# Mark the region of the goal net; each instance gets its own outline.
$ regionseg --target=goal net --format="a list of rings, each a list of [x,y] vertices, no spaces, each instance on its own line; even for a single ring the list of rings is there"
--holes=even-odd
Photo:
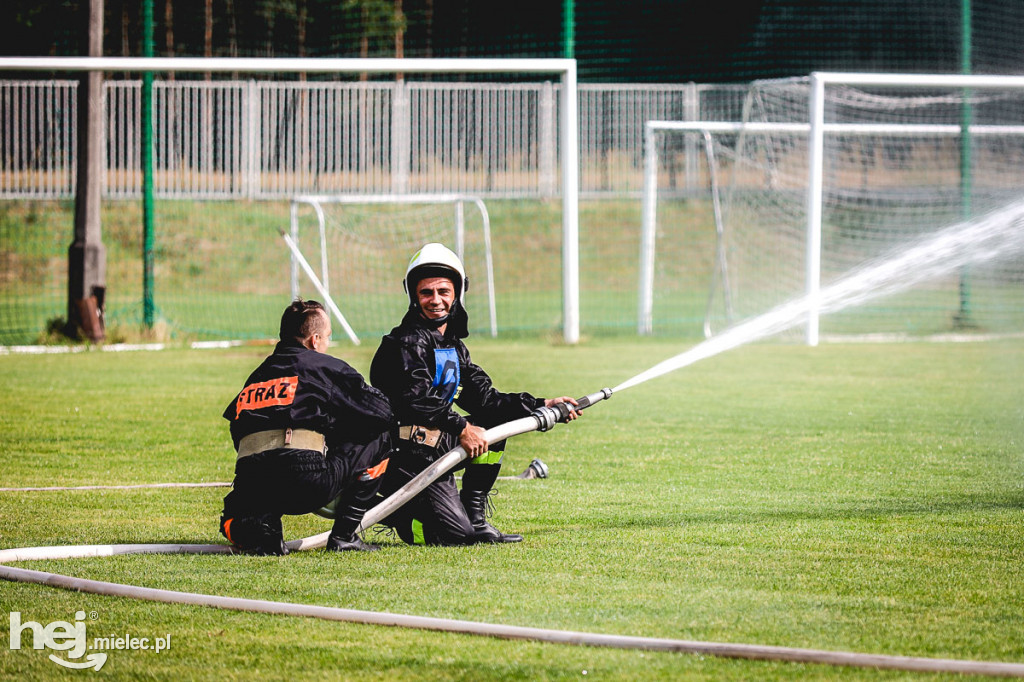
[[[820,73],[820,107],[813,108],[816,78],[756,82],[749,91],[741,124],[648,123],[647,215],[651,257],[647,285],[641,284],[641,331],[684,324],[711,332],[827,286],[832,281],[921,237],[990,212],[1021,198],[1020,170],[1024,165],[1024,80],[1011,78],[979,78],[847,75]],[[1024,332],[1024,259],[1018,256],[958,269],[892,295],[816,319],[822,334],[849,335],[882,334],[926,335],[965,331]],[[708,190],[697,193],[675,186],[672,173],[696,147],[700,151]],[[807,341],[817,342],[808,323]]]
[[[295,245],[291,253],[291,296],[325,297],[336,319],[355,344],[360,336],[384,334],[399,322],[410,301],[403,288],[404,268],[412,254],[428,242],[439,242],[452,249],[463,261],[470,284],[464,298],[475,331],[497,335],[496,309],[489,215],[482,199],[468,195],[396,195],[295,196],[291,202],[290,243]]]

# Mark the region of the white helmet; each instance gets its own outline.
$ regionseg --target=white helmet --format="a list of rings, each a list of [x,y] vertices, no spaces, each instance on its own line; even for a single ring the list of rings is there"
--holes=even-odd
[[[455,287],[455,300],[461,299],[464,291],[468,291],[469,285],[462,262],[456,254],[442,244],[434,242],[425,245],[413,255],[409,262],[404,279],[404,286],[411,299],[415,302],[415,287],[422,279],[430,277],[445,277],[451,279]]]

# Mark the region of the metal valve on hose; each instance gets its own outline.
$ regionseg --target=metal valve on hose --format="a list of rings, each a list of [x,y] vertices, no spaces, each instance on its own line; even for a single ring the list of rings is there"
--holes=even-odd
[[[537,430],[543,432],[550,430],[556,423],[564,423],[568,422],[570,411],[580,411],[600,401],[611,397],[613,391],[609,388],[604,388],[597,392],[584,396],[578,400],[576,406],[566,403],[560,403],[550,407],[540,407],[531,414],[537,421],[538,425]]]

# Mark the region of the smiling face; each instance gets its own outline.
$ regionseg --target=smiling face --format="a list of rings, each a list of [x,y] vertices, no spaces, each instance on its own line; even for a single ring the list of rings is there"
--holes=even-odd
[[[421,316],[429,320],[441,319],[448,315],[455,300],[455,287],[451,279],[440,277],[429,277],[419,281],[416,288],[416,294]]]

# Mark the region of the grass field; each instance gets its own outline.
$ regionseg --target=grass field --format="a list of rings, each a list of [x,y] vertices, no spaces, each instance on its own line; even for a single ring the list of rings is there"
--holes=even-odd
[[[518,473],[536,456],[552,468],[548,480],[500,481],[496,525],[527,536],[521,545],[416,549],[387,540],[378,553],[339,556],[316,550],[279,558],[228,556],[130,556],[21,563],[25,568],[184,591],[568,630],[914,656],[1024,662],[1024,382],[1024,341],[994,343],[795,346],[766,343],[743,347],[617,394],[571,425],[510,440],[505,473]],[[150,603],[16,583],[1,583],[0,604],[27,622],[73,621],[75,611],[96,612],[87,635],[172,636],[168,651],[112,651],[100,674],[106,679],[460,679],[674,679],[756,680],[809,679],[938,679],[942,676],[543,644]],[[0,357],[0,453],[3,487],[229,481],[234,459],[220,411],[268,349],[248,349]],[[0,547],[222,541],[216,529],[224,488],[0,493]],[[490,370],[499,387],[544,395],[588,393],[620,382],[687,347],[679,342],[595,340],[578,347],[471,339],[475,359]],[[63,671],[38,650],[0,648],[0,679],[52,679],[85,671]],[[286,537],[298,538],[328,530],[329,521],[310,516],[285,518]],[[366,372],[373,348],[339,346],[332,350]]]

